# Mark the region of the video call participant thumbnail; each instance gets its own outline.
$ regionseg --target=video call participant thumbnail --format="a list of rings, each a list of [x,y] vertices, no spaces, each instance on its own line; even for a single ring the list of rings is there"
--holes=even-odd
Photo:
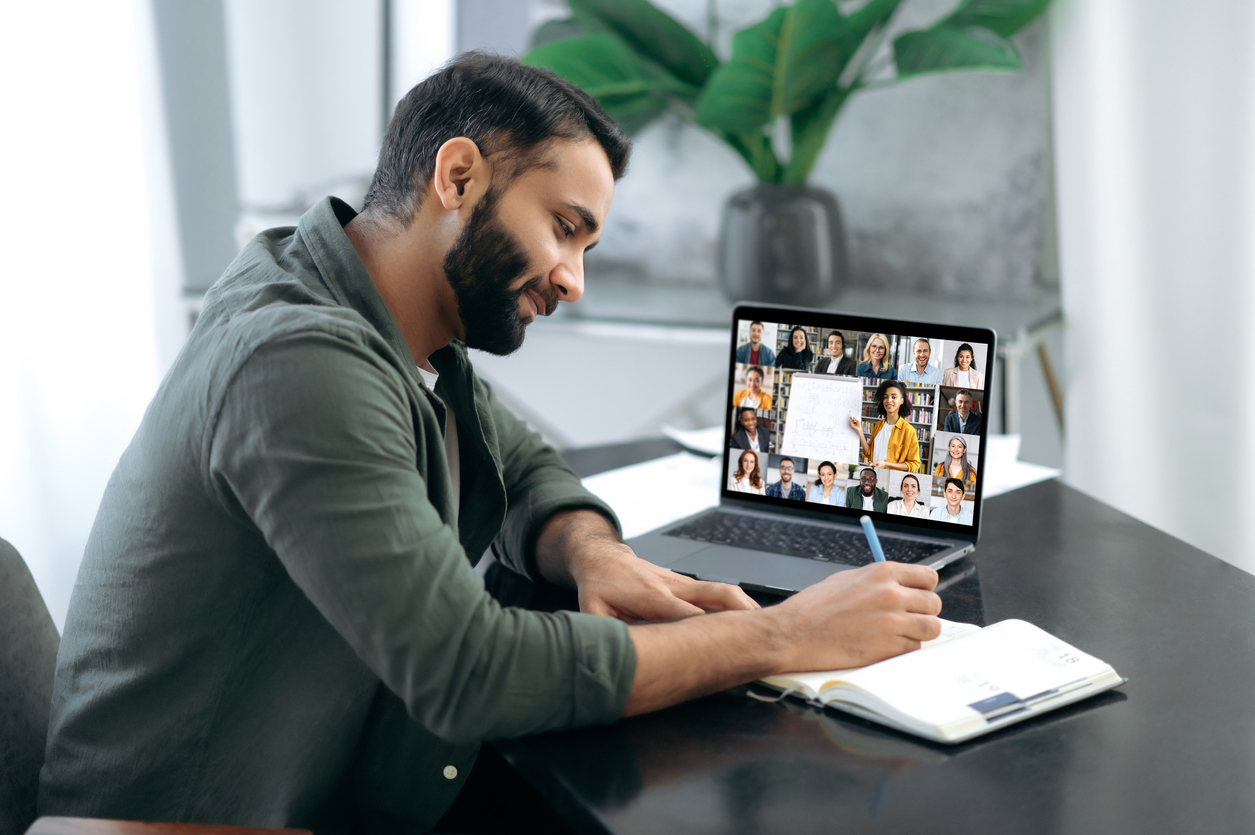
[[[955,402],[955,410],[946,416],[943,427],[943,431],[973,435],[979,434],[984,421],[981,415],[973,411],[974,399],[970,391],[966,389],[962,389],[957,392]]]
[[[751,322],[749,329],[749,342],[738,347],[735,353],[736,363],[755,365],[773,365],[776,359],[774,350],[762,344],[762,339],[764,327],[762,322]]]
[[[874,333],[868,340],[863,352],[862,361],[856,368],[857,376],[877,379],[892,380],[896,378],[896,369],[889,361],[888,339],[884,334]]]
[[[984,382],[983,373],[977,369],[974,360],[974,351],[971,345],[963,342],[956,351],[953,366],[943,371],[942,386],[975,389],[984,389]]]
[[[864,468],[860,474],[859,485],[848,487],[846,491],[846,506],[850,508],[887,512],[888,502],[888,495],[887,491],[877,486],[877,474],[873,468]]]
[[[736,468],[729,478],[728,487],[730,491],[763,495],[765,491],[764,483],[759,464],[759,455],[751,450],[746,450],[741,452],[737,460]]]
[[[890,502],[886,512],[891,515],[898,515],[925,519],[929,518],[929,512],[924,503],[917,500],[921,490],[918,478],[913,474],[908,473],[903,476],[900,488],[902,493],[902,498]]]
[[[814,359],[814,353],[810,348],[808,336],[805,330],[799,326],[794,326],[790,333],[789,344],[784,347],[777,356],[775,362],[776,367],[789,370],[808,371]]]
[[[810,486],[806,498],[808,502],[824,504],[836,507],[846,507],[846,491],[834,486],[836,475],[836,467],[832,462],[824,461],[818,466],[818,481]]]
[[[878,387],[874,400],[881,418],[873,427],[870,441],[862,434],[861,423],[858,417],[850,415],[850,424],[858,435],[864,456],[870,460],[874,468],[902,470],[910,472],[920,472],[921,466],[919,439],[914,428],[901,413],[909,410],[906,387],[900,381],[886,380]]]
[[[970,462],[967,456],[967,442],[961,437],[956,435],[951,438],[947,446],[947,455],[944,461],[937,464],[932,474],[960,480],[970,488],[975,485],[976,477],[976,469]]]
[[[733,398],[734,405],[752,407],[758,409],[771,409],[773,400],[772,396],[761,389],[765,375],[763,369],[754,365],[746,371],[746,388],[736,391]]]
[[[940,369],[929,364],[931,353],[931,347],[928,340],[921,338],[916,340],[913,346],[913,352],[914,364],[899,367],[897,379],[906,383],[915,384],[937,385],[941,383],[942,373]]]
[[[769,437],[768,431],[765,427],[759,426],[758,417],[754,408],[746,406],[739,409],[739,429],[732,434],[731,445],[734,449],[751,450],[764,453],[768,451]]]
[[[929,515],[930,520],[972,525],[973,515],[970,505],[963,505],[964,489],[963,483],[959,479],[953,478],[946,478],[944,495],[947,503],[943,506],[933,508]]]
[[[795,465],[793,459],[789,457],[782,457],[777,468],[781,479],[766,488],[765,495],[769,497],[782,498],[798,501],[802,501],[807,497],[804,488],[793,480],[795,472]]]
[[[833,331],[826,339],[825,355],[818,360],[814,369],[814,373],[825,373],[844,376],[857,376],[857,364],[852,358],[845,356],[844,335],[839,331]]]

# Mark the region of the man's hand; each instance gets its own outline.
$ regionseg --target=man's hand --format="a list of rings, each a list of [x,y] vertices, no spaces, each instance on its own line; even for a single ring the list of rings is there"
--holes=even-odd
[[[834,575],[775,606],[752,612],[727,612],[673,623],[630,627],[630,632],[637,654],[636,676],[623,715],[647,712],[773,674],[786,672],[838,669],[862,666],[909,651],[940,635],[941,600],[932,590],[938,581],[936,572],[926,567],[896,563],[878,563]]]
[[[545,522],[537,541],[537,563],[542,575],[554,582],[577,588],[581,612],[614,617],[631,623],[670,621],[710,611],[757,609],[758,605],[738,587],[728,584],[696,581],[640,559],[619,538],[611,523],[598,513],[587,509],[557,513]]]

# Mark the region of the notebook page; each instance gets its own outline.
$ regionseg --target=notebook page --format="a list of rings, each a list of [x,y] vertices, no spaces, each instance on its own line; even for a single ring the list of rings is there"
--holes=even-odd
[[[1108,665],[1026,622],[1008,619],[958,641],[949,641],[924,653],[913,653],[857,670],[842,678],[845,682],[878,697],[903,712],[935,726],[983,715],[988,719],[1029,700],[1047,697],[1051,692],[1110,670]]]

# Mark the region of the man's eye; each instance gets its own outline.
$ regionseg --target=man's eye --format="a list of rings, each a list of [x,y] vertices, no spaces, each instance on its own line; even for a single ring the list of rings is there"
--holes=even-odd
[[[573,228],[567,225],[568,224],[559,218],[559,224],[563,232],[565,237],[571,237],[574,233]]]

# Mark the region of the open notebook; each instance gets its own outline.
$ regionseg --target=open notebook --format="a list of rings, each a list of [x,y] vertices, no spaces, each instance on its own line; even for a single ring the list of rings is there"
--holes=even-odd
[[[782,674],[762,679],[762,683],[788,694],[797,694],[816,704],[832,707],[905,732],[943,743],[958,743],[1107,690],[1125,682],[1110,665],[1081,651],[1033,625],[1019,620],[1007,620],[985,627],[944,621],[941,636],[915,651],[862,668],[822,672]]]

